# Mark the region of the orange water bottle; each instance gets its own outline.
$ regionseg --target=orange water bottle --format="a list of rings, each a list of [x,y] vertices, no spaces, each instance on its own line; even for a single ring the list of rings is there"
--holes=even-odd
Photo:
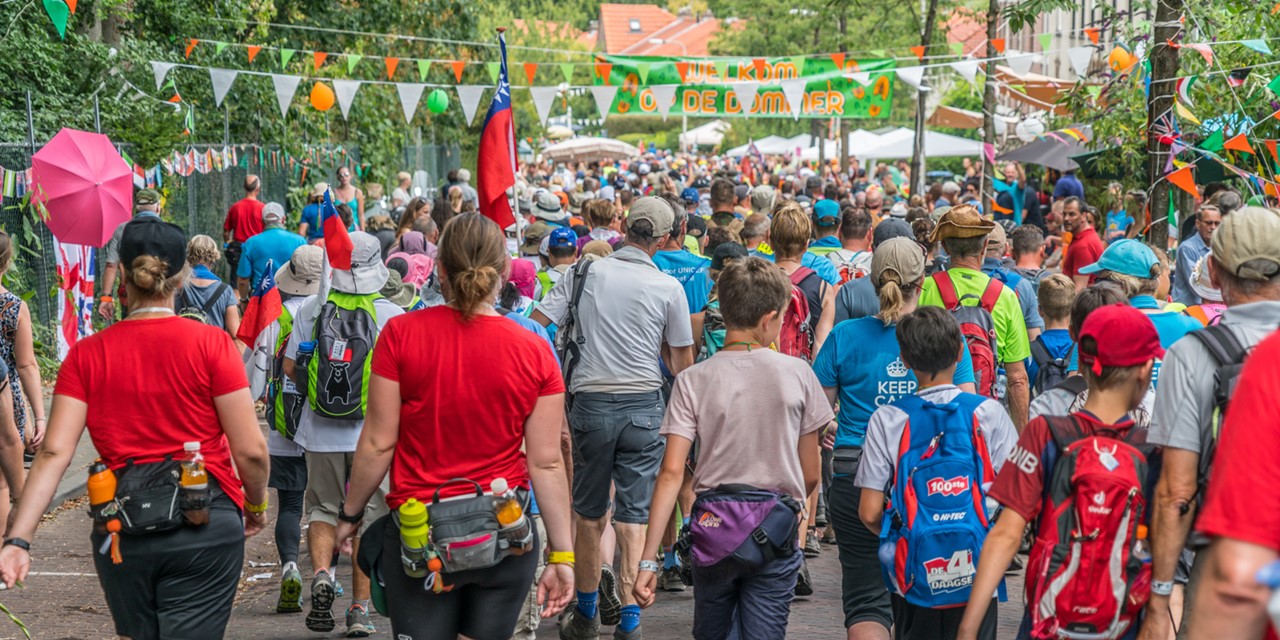
[[[186,442],[184,446],[185,456],[181,464],[181,502],[185,520],[192,525],[205,525],[209,518],[209,489],[207,473],[199,442]]]
[[[99,458],[91,466],[88,471],[89,475],[87,485],[90,504],[90,514],[99,528],[103,526],[108,514],[104,514],[104,509],[115,500],[117,485],[117,479],[113,471]]]

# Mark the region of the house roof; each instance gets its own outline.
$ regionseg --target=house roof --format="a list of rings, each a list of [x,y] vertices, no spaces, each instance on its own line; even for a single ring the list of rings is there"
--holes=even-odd
[[[699,20],[691,18],[675,16],[656,5],[602,4],[600,8],[600,38],[603,42],[605,53],[614,54],[668,56],[707,56],[709,43],[720,29],[721,21],[711,18]],[[654,39],[662,40],[662,44],[651,44]]]
[[[974,55],[978,57],[985,57],[985,46],[987,42],[985,20],[975,15],[972,11],[962,7],[955,10],[947,21],[946,26],[948,43],[963,43],[963,55]]]
[[[594,50],[598,33],[594,30],[586,32],[581,31],[569,23],[565,23],[538,19],[526,20],[517,18],[513,20],[512,31],[534,34],[538,34],[582,43],[589,50]]]

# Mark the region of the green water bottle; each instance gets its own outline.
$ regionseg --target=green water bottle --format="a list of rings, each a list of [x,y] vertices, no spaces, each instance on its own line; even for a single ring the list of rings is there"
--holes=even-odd
[[[426,506],[411,497],[398,508],[402,546],[401,558],[407,575],[414,578],[423,578],[427,575],[428,517]]]

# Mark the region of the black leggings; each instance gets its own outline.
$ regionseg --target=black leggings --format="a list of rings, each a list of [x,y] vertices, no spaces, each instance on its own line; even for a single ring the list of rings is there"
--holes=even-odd
[[[282,565],[291,562],[296,562],[299,556],[301,533],[301,521],[303,510],[305,490],[295,490],[277,489],[279,507],[275,527],[275,539]]]

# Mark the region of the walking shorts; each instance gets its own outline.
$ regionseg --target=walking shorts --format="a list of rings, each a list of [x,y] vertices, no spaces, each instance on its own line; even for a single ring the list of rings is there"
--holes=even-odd
[[[621,523],[646,524],[654,485],[666,445],[659,432],[664,412],[660,392],[636,394],[579,393],[574,395],[569,420],[574,448],[573,502],[575,511],[585,519],[603,518],[609,511],[611,485],[615,488],[614,520]]]

